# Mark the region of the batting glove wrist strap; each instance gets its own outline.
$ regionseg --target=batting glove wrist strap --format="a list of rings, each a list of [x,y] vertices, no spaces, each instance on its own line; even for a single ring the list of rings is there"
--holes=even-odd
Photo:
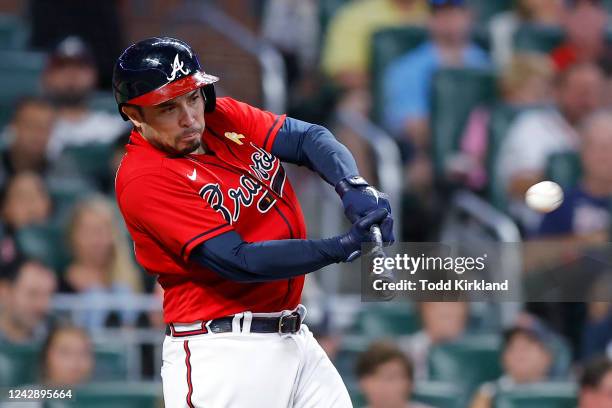
[[[347,177],[339,181],[335,186],[335,190],[341,198],[349,191],[353,189],[364,188],[369,186],[368,182],[362,177],[357,175],[353,176]]]

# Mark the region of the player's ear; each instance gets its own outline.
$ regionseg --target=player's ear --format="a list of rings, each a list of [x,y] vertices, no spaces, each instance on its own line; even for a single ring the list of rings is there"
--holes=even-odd
[[[123,105],[121,108],[123,112],[133,124],[135,127],[140,128],[142,127],[143,118],[143,114],[142,110],[139,106],[129,105]]]

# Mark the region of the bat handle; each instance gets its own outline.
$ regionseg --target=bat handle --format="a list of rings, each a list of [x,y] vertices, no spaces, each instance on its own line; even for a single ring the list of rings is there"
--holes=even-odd
[[[370,232],[373,238],[374,243],[374,247],[370,253],[371,258],[384,258],[386,256],[383,250],[383,241],[379,225],[372,225],[370,228]],[[387,283],[393,283],[397,281],[393,270],[386,270],[380,274],[370,273],[370,281],[380,280]],[[394,298],[396,294],[395,292],[389,290],[385,290],[377,293],[378,298],[382,300],[390,300]]]
[[[385,254],[383,250],[383,245],[382,234],[379,225],[372,225],[370,228],[370,232],[373,238],[374,242],[374,247],[371,253],[373,257],[377,258],[381,257],[385,257]]]

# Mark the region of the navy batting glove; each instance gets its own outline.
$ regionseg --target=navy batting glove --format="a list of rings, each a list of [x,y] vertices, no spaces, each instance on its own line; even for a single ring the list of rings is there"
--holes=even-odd
[[[348,233],[339,237],[339,242],[346,255],[346,259],[345,262],[350,262],[360,256],[361,252],[361,246],[363,242],[371,242],[372,238],[370,232],[371,225],[380,225],[384,240],[390,236],[385,237],[382,226],[386,224],[385,229],[388,229],[389,221],[390,219],[392,228],[392,221],[386,209],[382,208],[381,209],[377,209],[369,213],[355,222]]]
[[[377,209],[385,208],[391,218],[392,211],[387,196],[383,193],[378,191],[367,183],[363,177],[357,176],[342,179],[335,186],[336,191],[341,197],[344,208],[344,212],[347,218],[353,223],[367,214]]]

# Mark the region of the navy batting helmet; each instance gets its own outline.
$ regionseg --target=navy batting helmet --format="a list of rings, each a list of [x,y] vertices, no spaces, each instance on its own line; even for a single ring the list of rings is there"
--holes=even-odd
[[[203,88],[206,99],[205,112],[212,112],[215,107],[215,93],[213,84],[220,79],[215,76],[206,74],[201,68],[198,57],[189,45],[180,40],[168,37],[153,37],[136,43],[127,48],[118,59],[115,65],[113,75],[113,86],[114,94],[121,116],[128,121],[127,116],[121,111],[121,107],[126,104],[145,106],[156,105],[196,89]]]

